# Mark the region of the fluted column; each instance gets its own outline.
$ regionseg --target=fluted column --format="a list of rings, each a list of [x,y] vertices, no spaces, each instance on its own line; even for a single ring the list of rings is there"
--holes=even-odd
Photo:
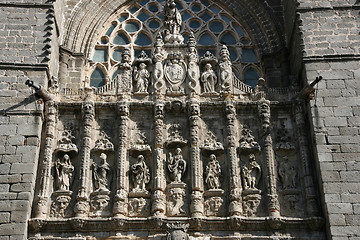
[[[242,208],[242,200],[241,196],[242,188],[240,175],[240,171],[238,165],[238,159],[236,155],[236,148],[235,129],[235,125],[236,113],[234,104],[231,102],[226,102],[226,106],[225,112],[226,110],[227,132],[227,152],[230,168],[230,197],[229,212],[231,216],[237,216],[241,215],[243,211]]]
[[[192,191],[191,200],[192,198],[191,205],[191,216],[196,218],[204,216],[204,210],[203,193],[204,189],[203,184],[203,166],[200,158],[199,137],[200,108],[199,103],[194,101],[190,103],[189,115],[190,127],[191,149],[191,181]]]
[[[276,217],[280,216],[280,205],[278,199],[276,179],[276,170],[275,166],[273,146],[273,142],[270,130],[270,101],[266,100],[263,97],[258,103],[258,111],[261,122],[262,129],[262,133],[264,144],[265,159],[266,169],[266,181],[268,193],[268,207],[269,215]]]
[[[296,127],[296,135],[298,140],[301,160],[303,175],[305,191],[306,205],[306,211],[308,216],[318,216],[319,213],[318,208],[316,197],[314,190],[314,185],[312,176],[311,172],[311,168],[309,165],[309,151],[307,141],[306,127],[304,117],[305,116],[304,111],[304,100],[299,100],[295,102],[294,108]]]
[[[45,107],[46,105],[46,117],[45,115],[46,121],[46,136],[44,150],[44,155],[42,164],[41,181],[39,192],[37,198],[37,202],[35,214],[35,218],[46,218],[48,200],[50,196],[50,190],[51,184],[50,186],[51,173],[53,150],[53,146],[55,135],[57,110],[53,101],[47,101]]]
[[[164,158],[163,147],[165,133],[164,114],[164,105],[161,101],[156,102],[154,107],[155,123],[155,133],[153,163],[154,174],[153,175],[153,189],[154,191],[152,197],[153,197],[152,208],[152,214],[157,217],[165,216],[166,206],[165,187],[166,189],[165,168],[165,163],[166,159]]]
[[[77,200],[74,211],[75,211],[75,216],[81,218],[87,217],[90,209],[89,198],[88,193],[89,195],[90,189],[89,179],[91,179],[91,173],[90,169],[91,161],[90,156],[91,152],[92,130],[95,113],[94,105],[94,101],[87,101],[83,103],[82,108],[83,125],[82,132],[82,145],[81,156],[80,177],[79,188],[77,197],[76,201]]]
[[[127,204],[128,200],[129,184],[126,172],[129,168],[129,165],[127,157],[128,134],[129,110],[127,103],[121,103],[118,107],[118,113],[120,117],[120,120],[118,134],[119,141],[118,150],[118,157],[116,173],[116,192],[114,205],[113,209],[114,217],[123,217],[127,215],[128,211]]]

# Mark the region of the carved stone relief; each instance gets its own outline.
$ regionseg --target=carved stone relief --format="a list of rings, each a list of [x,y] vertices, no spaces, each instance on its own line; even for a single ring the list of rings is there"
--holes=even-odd
[[[148,89],[150,81],[150,73],[147,68],[151,68],[151,60],[143,50],[140,54],[134,61],[133,79],[134,83],[133,92],[138,95],[147,95],[148,93]]]
[[[70,198],[71,193],[69,192],[61,192],[59,193],[55,193],[53,194],[54,198],[54,200],[51,205],[50,214],[51,217],[60,218],[70,217],[71,216],[71,212],[69,208],[70,200],[71,202],[71,196]]]
[[[145,186],[150,182],[150,172],[148,167],[146,163],[145,164],[145,159],[143,155],[139,155],[136,162],[131,167],[132,179],[133,187],[132,192],[143,193],[148,193]]]
[[[223,216],[224,214],[224,208],[223,203],[224,205],[224,200],[223,198],[218,196],[213,196],[215,197],[211,197],[205,201],[205,212],[206,216]]]
[[[149,216],[150,212],[150,200],[142,197],[138,198],[133,198],[129,199],[129,215],[131,216],[135,216],[140,217]]]
[[[69,192],[70,194],[70,186],[73,180],[73,177],[74,167],[71,162],[71,160],[68,154],[64,154],[64,156],[63,157],[58,159],[55,163],[56,175],[56,190],[58,191]]]
[[[185,93],[184,90],[184,82],[186,75],[187,71],[187,67],[184,58],[183,54],[180,52],[176,52],[168,55],[168,58],[164,66],[164,74],[168,84],[167,91],[167,93],[174,95],[181,95]]]
[[[219,189],[220,187],[221,168],[220,164],[219,163],[216,158],[215,154],[211,154],[210,157],[210,159],[208,164],[206,167],[205,177],[205,181],[208,187],[208,189]]]
[[[171,187],[168,192],[168,198],[167,196],[168,201],[167,206],[167,212],[168,216],[186,216],[187,212],[185,202],[185,185],[175,184],[177,185],[169,186]]]
[[[177,147],[179,148],[176,148],[174,154],[170,152],[169,155],[167,162],[168,169],[170,173],[171,179],[174,182],[182,182],[182,178],[185,172],[187,167],[187,163],[184,159],[183,157],[181,148]]]
[[[190,238],[188,234],[187,233],[188,227],[189,229],[189,224],[185,224],[177,222],[175,223],[173,223],[167,224],[168,231],[167,236],[167,240],[190,240]]]

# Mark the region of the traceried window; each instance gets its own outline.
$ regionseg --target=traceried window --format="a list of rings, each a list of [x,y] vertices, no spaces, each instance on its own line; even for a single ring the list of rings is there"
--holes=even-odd
[[[196,39],[199,56],[200,58],[208,51],[219,57],[220,46],[223,44],[227,45],[232,63],[235,76],[249,85],[255,86],[257,82],[256,76],[261,76],[259,59],[256,48],[250,37],[244,30],[240,23],[231,14],[218,4],[210,0],[193,1],[191,0],[176,0],[176,5],[182,17],[182,24],[180,33],[183,35],[185,45],[192,31]],[[151,58],[151,51],[156,35],[161,29],[162,25],[164,0],[142,0],[135,2],[120,10],[118,15],[114,16],[108,23],[104,29],[103,34],[97,41],[95,48],[91,54],[91,58],[89,75],[90,79],[90,85],[99,87],[107,83],[116,77],[118,66],[121,60],[123,49],[129,48],[133,59],[143,51]]]

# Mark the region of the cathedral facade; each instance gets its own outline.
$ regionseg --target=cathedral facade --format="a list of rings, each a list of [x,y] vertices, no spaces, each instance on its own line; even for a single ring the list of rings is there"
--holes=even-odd
[[[356,239],[360,237],[360,206],[359,129],[360,121],[359,80],[360,72],[359,49],[359,15],[360,5],[358,1],[282,0],[143,0],[137,1],[73,0],[23,1],[2,2],[1,38],[4,43],[0,65],[1,85],[0,95],[2,107],[0,135],[2,143],[0,169],[0,239],[272,239]]]

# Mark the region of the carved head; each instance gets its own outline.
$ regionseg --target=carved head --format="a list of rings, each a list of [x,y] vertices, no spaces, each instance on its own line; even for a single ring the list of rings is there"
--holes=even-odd
[[[142,155],[140,155],[137,157],[137,161],[140,162],[144,161],[144,156]]]
[[[174,201],[184,200],[183,199],[184,196],[185,198],[185,191],[184,193],[183,189],[179,188],[174,188],[170,190],[170,198]]]
[[[107,156],[105,153],[101,153],[100,155],[100,159],[102,163],[106,162]]]
[[[181,155],[182,153],[182,152],[181,148],[177,147],[175,151],[175,155]]]
[[[216,161],[216,155],[215,154],[211,154],[210,157],[210,161],[212,162]]]

